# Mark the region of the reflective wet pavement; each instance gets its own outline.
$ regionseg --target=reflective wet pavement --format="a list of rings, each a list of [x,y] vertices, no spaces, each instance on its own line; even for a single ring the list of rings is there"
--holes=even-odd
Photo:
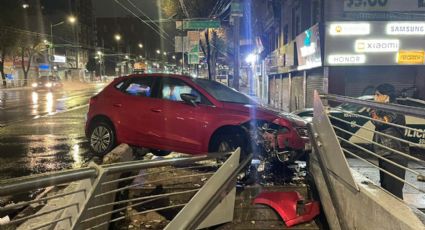
[[[87,112],[89,98],[101,90],[104,85],[93,85],[80,90],[69,90],[65,89],[59,92],[33,92],[29,90],[0,91],[1,98],[0,117],[0,152],[0,180],[9,178],[70,168],[75,168],[79,167],[91,159],[93,155],[89,152],[88,143],[84,134],[84,130],[85,116]]]

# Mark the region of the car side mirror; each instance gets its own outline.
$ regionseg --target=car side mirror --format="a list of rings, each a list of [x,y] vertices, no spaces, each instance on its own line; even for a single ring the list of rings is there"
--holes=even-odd
[[[193,94],[184,93],[180,94],[181,99],[185,102],[194,106],[197,106],[196,101],[198,97],[195,95]]]

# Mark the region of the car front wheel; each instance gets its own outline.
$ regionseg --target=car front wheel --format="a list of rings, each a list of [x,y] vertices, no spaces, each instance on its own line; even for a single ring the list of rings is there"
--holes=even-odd
[[[113,128],[108,123],[102,122],[96,122],[92,127],[90,134],[90,147],[91,149],[95,154],[104,155],[112,150],[115,146],[115,133]]]

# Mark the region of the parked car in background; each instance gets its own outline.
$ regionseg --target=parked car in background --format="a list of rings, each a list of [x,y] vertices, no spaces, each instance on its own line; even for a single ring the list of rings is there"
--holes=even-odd
[[[53,76],[40,76],[37,80],[36,82],[32,83],[32,88],[35,90],[54,90],[59,89],[63,87],[63,85],[59,77]]]
[[[289,151],[293,154],[303,151],[308,140],[305,121],[293,115],[287,116],[267,109],[257,104],[247,96],[218,82],[178,75],[152,74],[142,74],[117,78],[97,95],[91,98],[85,129],[92,151],[98,154],[105,154],[118,144],[123,143],[138,147],[144,147],[153,150],[155,154],[163,155],[173,151],[195,154],[204,154],[208,152],[229,151],[241,146],[243,152],[251,151],[256,146],[260,145],[269,150],[273,148],[279,151]]]
[[[354,143],[363,144],[369,144],[373,137],[373,133],[365,129],[374,130],[374,126],[369,119],[364,118],[350,114],[351,113],[362,115],[367,117],[371,117],[369,113],[370,109],[364,106],[347,103],[344,103],[334,108],[329,108],[329,114],[335,117],[348,122],[349,124],[330,118],[333,124],[345,130],[363,138],[360,138],[346,133],[340,132],[338,134]],[[417,131],[409,130],[405,130],[404,135],[406,140],[425,146],[425,134],[419,131],[420,130],[425,132],[425,119],[411,116],[406,116],[406,125],[411,128],[419,130]],[[425,101],[406,97],[397,98],[397,103],[402,105],[425,108]],[[308,122],[311,122],[313,117],[313,109],[310,108],[305,109],[293,112],[293,114],[300,116]],[[357,98],[361,100],[368,100],[370,101],[374,99],[374,95],[366,95]]]

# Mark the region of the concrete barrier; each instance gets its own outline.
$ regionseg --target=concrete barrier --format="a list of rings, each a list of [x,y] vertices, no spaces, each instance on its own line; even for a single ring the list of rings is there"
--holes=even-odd
[[[329,193],[329,189],[334,189],[336,194],[336,199],[344,213],[341,216],[349,229],[355,229],[359,230],[366,229],[391,229],[416,230],[425,229],[424,223],[425,215],[417,209],[409,207],[402,201],[386,191],[362,175],[351,169],[351,171],[360,191],[354,191],[350,189],[337,177],[331,173],[330,177],[332,188],[327,187],[321,170],[317,160],[313,153],[310,160],[310,171],[314,178],[328,222],[331,229],[341,229]]]
[[[38,229],[61,229],[71,229],[78,215],[82,210],[91,196],[98,181],[97,178],[87,179],[73,182],[62,191],[60,193],[72,192],[73,191],[83,190],[86,192],[81,192],[66,196],[49,200],[36,214],[42,213],[46,212],[75,203],[77,204],[61,210],[37,217],[29,220],[20,225],[17,229],[22,230],[32,229],[43,225],[44,224],[58,220],[65,220],[57,222],[55,225],[49,225]],[[132,149],[127,144],[121,144],[105,156],[103,160],[103,164],[108,164],[129,161],[133,159]],[[93,199],[90,205],[94,206],[97,205],[113,202],[115,198],[115,194],[111,194],[105,196],[100,199]],[[104,208],[100,208],[89,214],[95,215],[108,212],[112,210],[112,205]],[[107,191],[115,189],[117,187],[117,183],[113,183],[102,187],[101,191]],[[105,219],[109,220],[110,216],[105,216],[94,223],[105,221]],[[112,175],[107,178],[109,180],[117,179],[120,175]],[[99,229],[108,229],[108,225],[106,225]],[[98,167],[94,163],[90,163],[92,167]],[[98,170],[102,170],[99,166]]]

